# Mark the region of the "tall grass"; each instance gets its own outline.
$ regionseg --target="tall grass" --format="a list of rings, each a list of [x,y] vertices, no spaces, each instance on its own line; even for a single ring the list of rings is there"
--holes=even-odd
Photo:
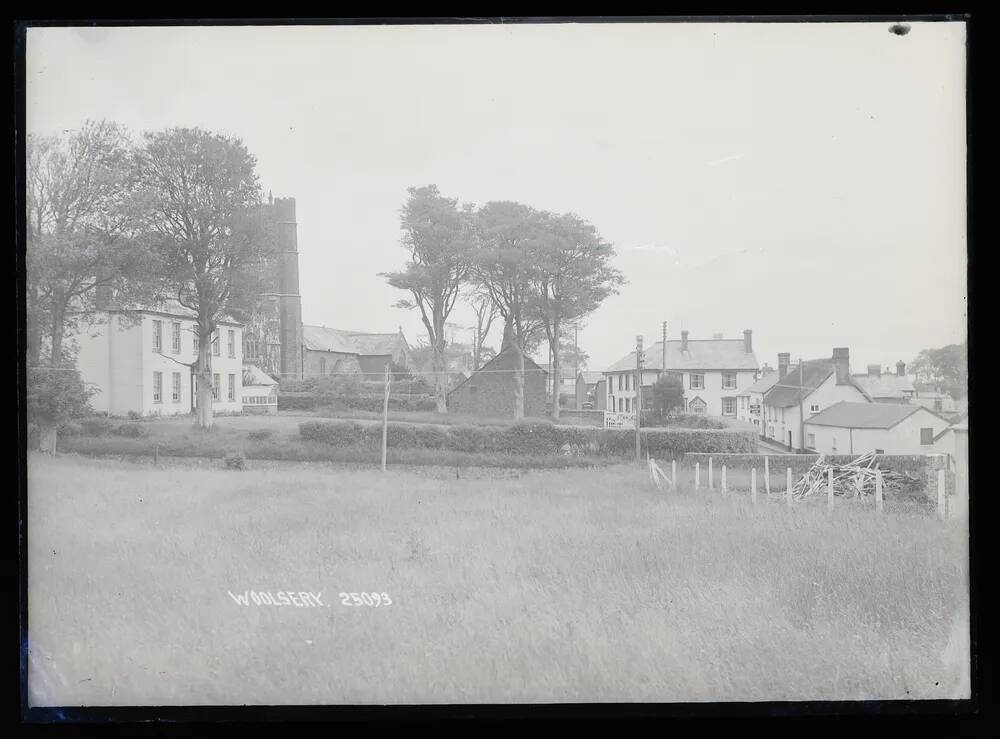
[[[509,480],[449,480],[404,473],[285,468],[247,472],[140,466],[70,457],[51,459],[29,458],[29,611],[31,644],[29,690],[34,704],[378,703],[900,699],[960,697],[968,694],[967,536],[959,524],[908,514],[877,517],[858,507],[748,506],[743,498],[710,492],[656,493],[636,467],[534,473]],[[321,591],[328,609],[238,607],[226,591]],[[337,593],[386,591],[394,604],[380,608],[342,606]]]

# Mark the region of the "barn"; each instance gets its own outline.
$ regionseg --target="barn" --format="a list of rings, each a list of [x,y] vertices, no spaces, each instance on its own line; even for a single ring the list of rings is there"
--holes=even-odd
[[[513,347],[507,347],[447,394],[447,407],[449,412],[489,417],[514,417],[515,399],[514,393],[517,352]],[[524,360],[524,417],[542,417],[546,415],[546,371],[525,355]]]

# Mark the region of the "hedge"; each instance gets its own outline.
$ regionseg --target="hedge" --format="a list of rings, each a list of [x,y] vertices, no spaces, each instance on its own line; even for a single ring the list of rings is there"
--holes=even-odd
[[[321,393],[278,393],[278,410],[313,410],[320,406],[328,406],[338,410],[360,410],[380,413],[384,407],[384,396],[371,394],[367,395],[328,395]],[[415,411],[424,412],[437,410],[437,405],[433,397],[424,395],[410,396],[390,395],[389,409],[393,411]]]
[[[634,431],[558,426],[543,422],[527,422],[504,426],[479,426],[463,425],[447,427],[428,424],[412,424],[389,422],[388,427],[388,445],[404,448],[446,448],[453,451],[508,454],[553,455],[563,453],[621,457],[634,456],[635,442]],[[677,458],[689,451],[729,452],[756,451],[756,437],[753,432],[677,429],[651,429],[641,431],[642,451],[658,459]],[[311,421],[300,424],[300,435],[304,440],[321,442],[333,446],[345,446],[358,444],[379,445],[381,440],[381,426],[376,423],[365,424],[348,420]]]

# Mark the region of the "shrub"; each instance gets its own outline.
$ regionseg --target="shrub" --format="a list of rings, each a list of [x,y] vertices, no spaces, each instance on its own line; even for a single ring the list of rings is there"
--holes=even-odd
[[[300,437],[307,441],[316,441],[335,446],[351,446],[363,441],[362,425],[352,421],[311,421],[300,424]]]
[[[102,416],[97,418],[87,419],[81,422],[82,435],[99,436],[110,433],[113,427],[113,422],[109,419]]]
[[[246,458],[240,453],[227,455],[224,460],[224,465],[226,469],[241,470],[245,469],[246,465]]]
[[[273,429],[257,429],[251,430],[248,434],[248,439],[255,441],[261,441],[269,439],[273,436]]]
[[[58,433],[60,437],[78,436],[83,434],[83,429],[82,424],[73,422],[67,422],[60,425],[58,429]]]
[[[127,416],[130,420],[137,421],[142,419],[142,415],[136,411],[131,410],[127,412]]]
[[[460,452],[477,453],[487,452],[493,449],[499,448],[498,435],[500,431],[500,427],[495,427],[471,425],[457,425],[448,429],[446,435],[447,449]]]
[[[534,454],[541,455],[558,453],[560,446],[556,428],[552,423],[536,422],[520,422],[503,429],[499,436],[501,449],[490,450],[514,454]]]
[[[313,410],[316,406],[316,395],[308,393],[300,393],[292,394],[280,392],[277,399],[278,410]]]
[[[138,438],[146,435],[146,431],[140,424],[134,423],[125,423],[111,429],[111,433],[115,435],[131,438]]]

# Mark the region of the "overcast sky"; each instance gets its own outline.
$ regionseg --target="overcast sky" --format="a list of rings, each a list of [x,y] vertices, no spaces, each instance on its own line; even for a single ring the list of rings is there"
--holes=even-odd
[[[807,358],[829,356],[832,346],[849,346],[853,370],[911,360],[919,350],[965,340],[966,229],[964,24],[916,22],[905,37],[889,33],[889,24],[675,24],[30,29],[27,44],[27,124],[29,132],[50,133],[77,127],[86,119],[113,119],[137,131],[197,125],[240,137],[256,156],[264,190],[297,199],[303,321],[351,330],[391,332],[401,325],[412,345],[425,336],[418,315],[391,307],[402,295],[376,275],[402,265],[398,211],[410,186],[435,183],[444,194],[472,203],[508,198],[553,211],[572,211],[592,222],[615,247],[629,285],[590,316],[578,339],[599,370],[627,354],[638,333],[651,345],[667,320],[670,339],[686,327],[692,338],[739,337],[752,328],[758,360],[775,366],[777,351]],[[453,314],[456,324],[472,325],[465,310]]]

